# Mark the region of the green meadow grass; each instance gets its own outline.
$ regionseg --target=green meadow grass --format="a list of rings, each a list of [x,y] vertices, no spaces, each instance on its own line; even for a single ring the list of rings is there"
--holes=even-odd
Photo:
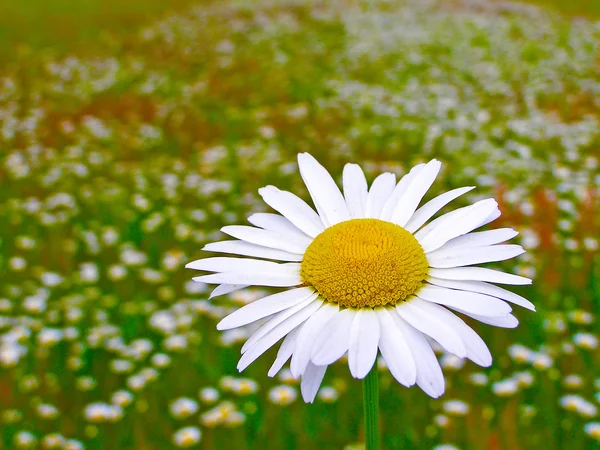
[[[194,449],[359,449],[363,431],[361,386],[341,363],[330,368],[316,403],[303,405],[297,384],[286,371],[271,380],[266,374],[277,352],[274,348],[240,375],[235,368],[241,345],[251,332],[218,333],[214,324],[229,311],[269,291],[255,289],[208,301],[209,287],[189,281],[197,274],[182,268],[186,262],[206,256],[203,244],[222,239],[221,226],[245,222],[250,213],[267,210],[256,190],[270,183],[309,199],[294,162],[297,152],[310,151],[339,180],[345,162],[361,163],[370,181],[383,170],[402,176],[412,165],[437,157],[445,165],[428,198],[465,184],[479,187],[453,207],[493,195],[504,215],[492,225],[514,227],[528,253],[512,262],[492,266],[534,278],[533,286],[512,289],[535,303],[537,313],[514,307],[520,326],[512,331],[471,323],[491,348],[495,364],[486,369],[439,352],[447,383],[446,395],[437,400],[397,384],[386,370],[381,371],[381,422],[384,449],[599,449],[598,403],[600,395],[597,312],[600,305],[600,269],[598,252],[600,179],[599,50],[600,27],[595,3],[570,3],[546,9],[520,4],[450,4],[446,2],[186,2],[24,2],[0,5],[0,53],[7,62],[0,74],[0,448],[175,449],[179,429],[192,426],[203,434]]]

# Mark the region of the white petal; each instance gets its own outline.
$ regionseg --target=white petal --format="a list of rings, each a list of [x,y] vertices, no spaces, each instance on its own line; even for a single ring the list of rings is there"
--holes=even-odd
[[[348,354],[348,360],[351,373],[354,378],[363,379],[369,372],[373,366],[378,352],[378,345],[380,334],[379,322],[375,313],[372,309],[359,309],[356,313],[351,327]]]
[[[225,241],[210,243],[204,246],[202,250],[213,252],[227,253],[262,258],[284,261],[300,262],[304,256],[301,254],[296,254],[285,251],[249,243],[244,241],[234,240]]]
[[[296,379],[303,374],[309,362],[312,349],[318,335],[333,316],[339,312],[339,307],[330,303],[325,302],[322,307],[303,324],[296,339],[296,345],[290,366],[291,373]]]
[[[306,403],[313,403],[328,366],[317,366],[312,363],[309,363],[303,375],[301,383],[301,391],[303,399]]]
[[[302,283],[299,272],[300,268],[300,264],[294,263],[280,264],[268,262],[272,265],[268,271],[252,272],[248,271],[242,272],[225,272],[201,276],[192,278],[194,281],[212,284],[242,284],[256,286],[289,287],[301,285]]]
[[[451,289],[430,285],[426,285],[418,291],[416,295],[421,299],[451,307],[490,317],[507,315],[512,311],[511,307],[505,302],[499,299],[482,294],[477,293]]]
[[[497,202],[493,199],[485,199],[470,206],[453,211],[444,215],[433,221],[415,234],[415,238],[419,241],[425,252],[428,253],[439,248],[451,239],[465,234],[482,225],[482,221],[497,209]]]
[[[442,321],[438,316],[426,313],[412,305],[410,301],[399,303],[394,310],[407,322],[418,330],[434,339],[449,352],[453,353],[462,358],[466,356],[466,350],[462,341],[456,332]]]
[[[445,389],[445,382],[442,371],[436,356],[428,341],[423,334],[405,321],[397,314],[391,314],[392,317],[405,338],[410,349],[414,357],[416,368],[416,383],[425,393],[434,398],[437,398],[443,394]]]
[[[274,262],[245,258],[221,257],[213,257],[211,258],[205,258],[188,263],[185,267],[191,269],[215,272],[256,272],[273,270],[273,266],[282,266],[285,264],[279,264]]]
[[[277,326],[267,333],[243,354],[238,363],[237,368],[241,372],[282,338],[302,323],[321,306],[321,301],[314,301],[306,307],[277,325]]]
[[[379,321],[381,334],[379,345],[381,353],[393,377],[400,383],[405,386],[409,387],[415,383],[417,372],[415,361],[413,355],[401,330],[397,327],[391,314],[398,316],[395,312],[390,313],[387,309],[380,308],[375,311]]]
[[[213,298],[231,293],[248,287],[248,285],[234,284],[220,284],[213,290],[209,297],[209,300]]]
[[[463,311],[457,308],[451,308],[458,312],[468,316],[483,323],[494,326],[504,328],[513,328],[517,327],[519,323],[517,318],[511,314],[505,316],[495,317],[482,316]]]
[[[467,352],[467,357],[477,364],[483,367],[487,367],[491,365],[492,361],[492,356],[487,346],[480,336],[461,319],[443,307],[434,303],[428,302],[418,299],[411,300],[412,305],[440,318],[456,332],[462,340]]]
[[[428,202],[416,211],[404,227],[406,229],[413,234],[432,217],[451,201],[475,188],[474,186],[470,187],[465,187],[452,190],[438,196]]]
[[[313,289],[308,287],[302,287],[285,291],[268,296],[250,303],[238,309],[231,314],[221,320],[217,325],[217,330],[225,330],[240,327],[297,305],[303,302],[310,297],[316,298]]]
[[[234,225],[232,226],[226,226],[221,229],[222,232],[238,239],[254,244],[286,251],[292,253],[299,254],[303,254],[307,246],[306,242],[297,240],[296,238],[285,235],[283,233],[265,230],[247,226]]]
[[[328,365],[340,358],[347,352],[349,344],[351,326],[356,312],[349,309],[345,309],[334,315],[322,330],[313,344],[311,355],[311,361],[317,365]]]
[[[276,359],[272,365],[268,373],[268,377],[273,377],[280,371],[283,366],[292,355],[294,348],[298,331],[300,327],[298,327],[293,330],[286,336],[279,349],[277,355]]]
[[[263,337],[280,324],[289,318],[301,311],[314,302],[317,296],[316,292],[310,296],[294,306],[292,306],[277,313],[271,317],[251,335],[249,339],[242,345],[241,353],[244,353],[258,342]]]
[[[286,218],[278,214],[266,213],[255,213],[248,217],[248,221],[255,226],[271,231],[279,232],[283,234],[289,235],[300,242],[306,243],[307,247],[312,242],[312,238],[300,230]]]
[[[503,284],[520,285],[529,285],[532,283],[531,279],[498,271],[493,269],[477,267],[460,267],[458,268],[449,268],[443,269],[429,268],[429,275],[434,277],[451,280],[466,280],[483,281]]]
[[[382,220],[387,221],[391,221],[392,215],[395,210],[398,203],[404,195],[412,181],[420,172],[425,166],[425,164],[418,164],[411,169],[407,174],[403,176],[393,190],[387,197],[381,210],[379,217]]]
[[[374,180],[368,193],[367,197],[365,213],[365,217],[372,218],[379,218],[381,213],[382,208],[394,190],[396,183],[396,179],[394,173],[382,173]]]
[[[446,251],[452,249],[456,250],[464,248],[469,248],[486,246],[498,244],[509,240],[518,235],[518,232],[510,228],[498,228],[500,229],[489,230],[481,232],[473,232],[460,236],[449,241],[433,253]]]
[[[318,214],[304,201],[295,195],[289,192],[280,190],[273,186],[267,186],[267,187],[259,189],[259,193],[267,204],[280,213],[285,217],[299,229],[311,237],[316,237],[325,228]]]
[[[367,181],[363,172],[359,165],[355,164],[345,164],[343,172],[343,185],[344,195],[351,218],[361,218],[365,217],[365,210],[368,191]]]
[[[325,226],[331,226],[343,221],[350,220],[350,215],[345,200],[335,182],[327,170],[311,155],[307,153],[298,154],[298,162],[301,175]]]
[[[391,217],[391,221],[403,227],[411,218],[422,199],[430,188],[435,180],[441,168],[441,163],[434,159],[428,163],[414,176],[406,190],[397,203]]]
[[[518,305],[530,310],[535,311],[535,306],[528,300],[516,294],[502,288],[484,282],[476,281],[465,281],[447,280],[431,277],[427,281],[438,286],[467,291],[477,292],[499,298]]]
[[[434,252],[426,254],[430,267],[435,268],[446,268],[463,266],[507,260],[525,253],[525,251],[521,246],[517,245],[504,244],[484,247],[478,247],[462,249],[458,250],[454,249],[447,251]]]
[[[483,220],[480,223],[476,228],[486,225],[492,222],[501,216],[501,213],[499,209],[497,209],[494,211],[488,216]]]

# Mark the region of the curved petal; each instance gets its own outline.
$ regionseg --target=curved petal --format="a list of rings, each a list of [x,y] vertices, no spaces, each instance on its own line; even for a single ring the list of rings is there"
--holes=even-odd
[[[312,238],[300,230],[286,218],[278,214],[266,213],[255,213],[248,217],[248,221],[253,225],[267,230],[289,235],[300,242],[304,242],[307,246],[312,242]]]
[[[434,159],[425,165],[414,177],[397,203],[391,215],[391,221],[403,227],[412,217],[421,201],[434,182],[441,168],[441,162]]]
[[[374,180],[368,193],[367,197],[365,213],[365,217],[370,218],[380,218],[381,210],[394,190],[396,182],[396,176],[392,173],[382,173]]]
[[[301,176],[304,181],[322,220],[326,227],[331,226],[343,221],[350,220],[350,215],[345,200],[335,182],[327,170],[311,155],[307,153],[298,154],[298,162]]]
[[[351,328],[355,313],[349,309],[345,309],[334,315],[322,330],[313,344],[311,355],[311,361],[317,365],[327,365],[331,364],[340,358],[347,352],[349,344]]]
[[[258,272],[262,271],[273,270],[273,266],[284,266],[284,264],[279,264],[274,262],[258,260],[249,258],[217,257],[210,258],[205,258],[188,263],[185,267],[190,269],[215,272],[242,272],[246,271],[251,272]]]
[[[318,335],[332,318],[339,312],[339,307],[328,302],[324,302],[323,306],[304,323],[301,328],[296,340],[296,345],[290,366],[290,370],[293,376],[297,378],[303,374],[310,360],[312,349]]]
[[[464,248],[469,248],[487,246],[498,244],[509,240],[518,235],[518,232],[510,228],[500,228],[498,229],[490,230],[479,232],[473,232],[460,236],[449,241],[440,248],[431,253],[443,252],[450,249],[457,250]]]
[[[392,316],[397,314],[394,312],[390,313],[387,309],[381,308],[376,310],[377,317],[379,321],[381,333],[379,347],[382,355],[393,377],[401,384],[408,387],[412,386],[416,381],[417,370],[415,360],[404,335],[396,325]]]
[[[294,263],[280,264],[267,262],[273,265],[268,269],[255,272],[250,271],[238,272],[224,272],[201,276],[192,278],[195,281],[210,284],[242,284],[250,286],[292,287],[302,284],[300,273],[300,264]]]
[[[381,210],[379,218],[386,221],[391,221],[392,214],[395,210],[398,203],[404,195],[412,181],[420,172],[425,166],[425,164],[419,164],[411,168],[411,169],[408,173],[403,176],[393,190],[387,197]]]
[[[302,261],[303,255],[301,254],[296,254],[285,251],[249,243],[244,241],[234,240],[209,243],[204,246],[202,250],[213,252],[235,254],[239,255],[283,261],[298,262]]]
[[[391,314],[398,328],[402,332],[413,355],[416,367],[416,383],[425,393],[434,398],[437,398],[443,394],[445,389],[445,380],[440,366],[436,356],[431,346],[423,334],[405,321],[397,314]]]
[[[484,247],[479,247],[459,249],[440,250],[426,254],[430,267],[435,268],[445,268],[465,266],[477,264],[507,260],[525,253],[525,250],[519,245],[503,244],[505,245],[496,245]]]
[[[277,356],[268,373],[268,377],[273,377],[280,371],[283,366],[292,355],[295,345],[297,335],[300,328],[301,327],[297,327],[289,333],[284,339],[278,351]]]
[[[368,185],[364,173],[358,164],[345,164],[343,172],[343,185],[344,195],[351,218],[361,218],[365,217],[365,213],[366,201],[368,193]]]
[[[257,190],[266,203],[285,217],[299,229],[311,237],[316,237],[325,228],[318,214],[304,201],[295,195],[289,192],[280,190],[273,186],[268,186]]]
[[[302,377],[301,386],[301,391],[303,399],[306,403],[312,403],[314,400],[324,377],[327,367],[328,366],[317,366],[309,362],[309,363]]]
[[[220,284],[213,290],[209,297],[209,300],[213,298],[231,293],[245,288],[250,285],[232,284]]]
[[[314,302],[317,297],[316,292],[295,305],[283,310],[269,318],[263,325],[258,328],[242,346],[241,353],[245,353],[250,348],[255,345],[258,341],[273,329],[286,320],[301,311]]]
[[[225,330],[240,327],[295,306],[305,301],[310,297],[316,298],[313,288],[303,287],[285,291],[268,296],[250,303],[238,309],[221,320],[217,325],[217,330]]]
[[[435,340],[445,349],[449,352],[457,355],[462,358],[466,356],[466,350],[462,341],[456,332],[439,318],[426,313],[411,304],[411,301],[407,301],[396,306],[395,311],[407,322],[415,328]]]
[[[432,222],[415,234],[415,238],[419,241],[426,253],[431,252],[439,248],[451,239],[458,237],[471,231],[476,228],[480,227],[486,219],[497,210],[497,202],[493,199],[485,199],[467,207],[445,214]]]
[[[516,294],[502,288],[480,281],[457,281],[440,279],[433,277],[431,277],[427,280],[432,284],[439,286],[466,291],[476,292],[499,298],[523,307],[530,310],[535,311],[535,306],[528,300]]]
[[[412,299],[411,304],[429,314],[434,315],[439,318],[445,323],[454,329],[461,339],[465,347],[467,352],[466,356],[477,364],[483,367],[487,367],[491,365],[492,361],[492,356],[487,346],[480,336],[461,319],[443,307],[434,303],[428,302],[418,299]]]
[[[281,339],[302,323],[321,306],[321,301],[313,301],[304,308],[280,323],[261,338],[253,345],[244,352],[238,363],[237,368],[241,372],[265,352],[274,345]]]
[[[375,313],[372,309],[359,309],[356,313],[351,327],[348,352],[348,359],[350,371],[354,378],[362,379],[368,374],[376,360],[380,335],[380,331],[379,322]]]
[[[455,268],[447,268],[443,269],[429,268],[429,275],[437,278],[450,280],[481,281],[503,284],[518,285],[530,285],[533,281],[528,278],[499,271],[493,269],[477,267],[459,267]]]
[[[416,211],[404,227],[406,229],[410,232],[414,233],[445,206],[453,200],[475,188],[473,185],[469,187],[465,187],[452,190],[438,196],[428,202]]]
[[[296,254],[303,254],[308,245],[305,241],[298,241],[295,237],[291,237],[279,232],[271,231],[247,226],[233,225],[231,226],[226,226],[221,229],[222,232],[238,239],[254,244],[282,250]]]
[[[426,285],[416,293],[419,298],[446,306],[459,308],[473,313],[491,317],[498,316],[504,316],[508,314],[512,311],[511,307],[505,302],[497,298],[477,293],[451,289],[430,285]]]
[[[457,308],[450,308],[460,313],[486,324],[502,328],[513,328],[517,327],[519,322],[517,318],[511,314],[505,316],[493,317],[483,316],[464,311]]]

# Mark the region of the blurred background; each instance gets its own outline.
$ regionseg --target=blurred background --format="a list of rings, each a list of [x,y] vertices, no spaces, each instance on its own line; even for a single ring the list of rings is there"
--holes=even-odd
[[[513,226],[528,253],[515,262],[493,266],[534,278],[533,286],[513,289],[536,303],[538,313],[514,308],[522,324],[514,331],[473,324],[491,348],[495,363],[487,370],[439,351],[447,382],[447,393],[438,401],[397,384],[386,370],[381,371],[381,414],[384,449],[600,449],[600,357],[598,346],[600,194],[600,3],[595,0],[539,0],[529,3],[463,0],[348,1],[239,0],[233,1],[166,0],[19,0],[0,4],[0,449],[359,449],[362,438],[362,390],[343,364],[331,367],[314,405],[303,405],[297,384],[285,369],[274,380],[265,376],[277,350],[271,351],[241,375],[235,369],[241,345],[250,331],[215,332],[215,323],[229,311],[266,293],[255,289],[208,301],[207,286],[189,281],[195,274],[182,268],[186,262],[206,256],[200,249],[207,241],[223,239],[218,229],[226,224],[243,223],[251,212],[265,211],[256,189],[270,183],[308,197],[297,171],[295,153],[308,150],[327,166],[338,181],[345,162],[360,162],[371,181],[381,170],[403,175],[412,165],[437,157],[445,166],[429,197],[462,185],[479,186],[453,207],[491,195],[498,199],[503,215],[493,226]]]

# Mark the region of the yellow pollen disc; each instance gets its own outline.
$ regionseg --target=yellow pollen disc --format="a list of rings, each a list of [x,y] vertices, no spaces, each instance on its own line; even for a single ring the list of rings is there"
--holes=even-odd
[[[301,266],[301,277],[305,284],[313,286],[327,301],[349,308],[371,307],[393,305],[413,294],[422,286],[428,271],[428,262],[424,251],[414,236],[403,228],[395,224],[376,219],[354,219],[339,223],[327,229],[317,236],[307,248]]]

